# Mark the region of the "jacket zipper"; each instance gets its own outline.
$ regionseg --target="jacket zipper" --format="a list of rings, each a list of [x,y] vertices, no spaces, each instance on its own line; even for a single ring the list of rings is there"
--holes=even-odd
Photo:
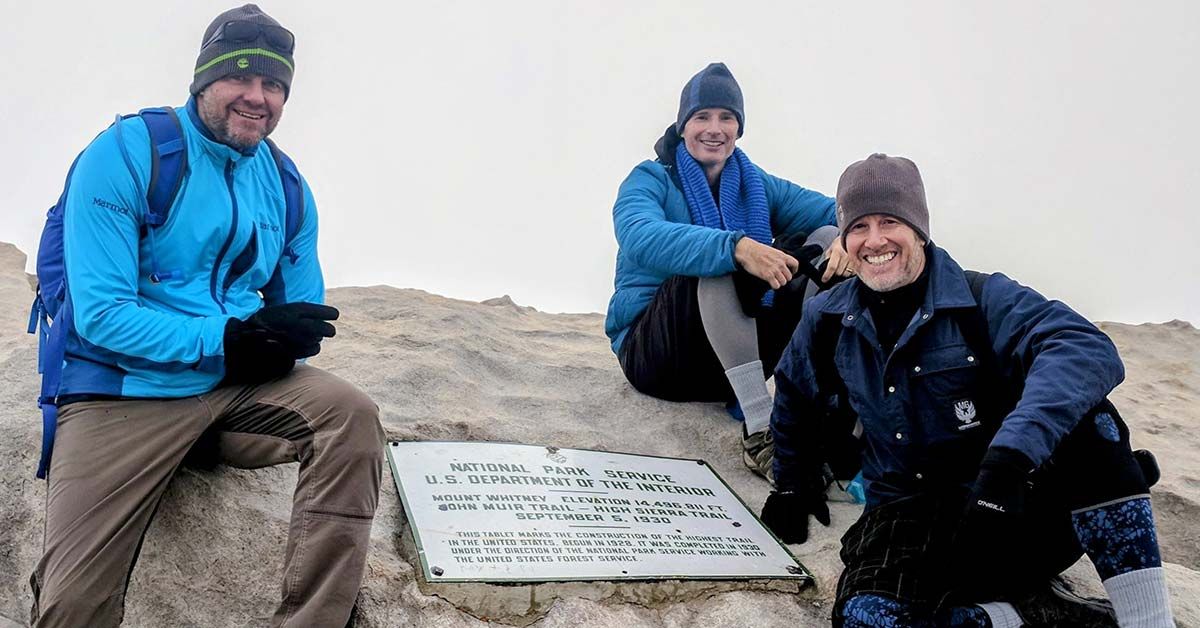
[[[210,281],[210,289],[211,297],[220,309],[222,314],[227,314],[226,308],[220,299],[217,290],[219,273],[223,259],[230,249],[237,231],[239,212],[234,187],[233,174],[235,165],[233,160],[228,160],[225,170],[225,178],[231,203],[231,210],[232,214],[229,233],[218,254],[213,266]]]

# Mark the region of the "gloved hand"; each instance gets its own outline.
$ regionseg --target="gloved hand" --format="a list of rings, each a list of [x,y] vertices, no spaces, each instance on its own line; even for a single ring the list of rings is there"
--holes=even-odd
[[[296,360],[313,356],[319,353],[321,339],[335,335],[335,328],[326,320],[336,320],[339,313],[335,308],[311,303],[291,303],[263,308],[244,321],[235,318],[228,321],[224,330],[225,383],[256,384],[279,378],[291,371]]]
[[[824,526],[829,526],[831,521],[830,514],[823,491],[773,491],[766,500],[763,506],[760,518],[769,529],[785,543],[790,544],[807,542],[809,525],[808,517],[811,515]]]
[[[1005,517],[1015,517],[1023,514],[1028,477],[1033,468],[1033,463],[1021,452],[1006,448],[989,448],[981,462],[977,478],[969,494],[967,506],[967,513]]]
[[[229,319],[224,330],[225,384],[260,384],[283,376],[290,372],[294,366],[296,358],[291,347],[287,346],[277,335],[265,329],[237,319]]]
[[[292,349],[295,359],[310,357],[319,353],[321,340],[336,335],[336,328],[327,321],[337,320],[340,313],[335,307],[320,304],[301,302],[264,307],[247,319],[242,325],[265,330]]]
[[[1023,514],[1029,475],[1035,465],[1020,451],[1004,448],[989,448],[982,460],[977,478],[968,495],[965,511],[955,539],[956,554],[966,557],[979,557],[990,552],[1002,551],[1004,539],[1010,536],[1015,521]]]

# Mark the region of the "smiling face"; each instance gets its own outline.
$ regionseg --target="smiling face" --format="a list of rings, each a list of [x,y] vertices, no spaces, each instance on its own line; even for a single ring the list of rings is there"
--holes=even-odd
[[[897,218],[884,214],[869,214],[854,222],[846,231],[846,248],[854,263],[858,277],[871,289],[877,292],[888,292],[912,283],[921,275],[925,266],[924,242],[910,226]]]
[[[197,95],[197,108],[203,122],[218,141],[240,150],[249,149],[266,137],[274,130],[281,116],[286,93],[283,85],[275,80],[255,74],[228,76],[212,83]]]
[[[715,181],[726,161],[733,153],[738,135],[739,125],[737,117],[732,111],[722,108],[707,108],[696,111],[685,124],[682,135],[688,153],[702,166],[711,183]]]

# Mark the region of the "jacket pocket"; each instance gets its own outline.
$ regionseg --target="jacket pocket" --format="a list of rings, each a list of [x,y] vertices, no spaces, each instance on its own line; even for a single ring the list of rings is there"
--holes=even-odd
[[[952,397],[973,391],[978,378],[978,361],[971,349],[964,344],[943,347],[922,353],[919,358],[919,362],[912,367],[912,377],[915,385],[929,392],[932,396],[940,398]]]
[[[222,284],[222,293],[227,292],[232,284],[239,278],[252,268],[257,259],[258,253],[258,248],[257,229],[252,230],[250,239],[246,246],[234,260]]]
[[[921,411],[933,424],[929,426],[931,435],[936,434],[944,438],[976,429],[981,424],[980,407],[979,361],[968,346],[960,344],[947,346],[924,352],[919,358],[919,362],[911,367],[911,384],[915,403]]]

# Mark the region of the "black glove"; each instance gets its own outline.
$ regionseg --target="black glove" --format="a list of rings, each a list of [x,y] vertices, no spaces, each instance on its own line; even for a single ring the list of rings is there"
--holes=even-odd
[[[973,557],[984,558],[988,555],[1003,551],[1005,539],[1011,536],[1016,520],[1023,514],[1029,475],[1034,465],[1025,455],[1015,450],[1004,448],[989,448],[982,461],[977,478],[968,495],[965,511],[955,539],[956,554],[962,557]]]
[[[778,290],[776,295],[796,293],[804,294],[804,277],[813,272],[812,261],[819,258],[824,251],[819,244],[804,245],[807,234],[799,233],[783,237],[775,241],[771,246],[790,255],[800,262],[800,270],[793,274],[793,280]],[[771,286],[765,281],[739,268],[733,275],[735,290],[743,311],[747,316],[756,317],[762,309],[761,301]]]
[[[282,339],[270,331],[237,319],[230,319],[226,325],[224,335],[225,377],[223,384],[260,384],[283,376],[290,372],[294,366],[296,358],[293,349],[284,343]]]
[[[1001,448],[989,448],[980,464],[980,470],[968,498],[967,513],[1004,517],[1017,517],[1023,513],[1029,473],[1033,470],[1033,463],[1023,454],[1013,449]]]
[[[292,303],[263,308],[243,322],[235,318],[228,321],[224,333],[226,377],[223,382],[233,384],[258,384],[284,376],[292,370],[296,360],[319,354],[321,339],[335,335],[335,328],[326,320],[336,320],[339,313],[335,308],[311,303]]]
[[[762,311],[762,299],[771,286],[767,282],[740,268],[733,273],[733,280],[736,294],[744,314],[750,317],[755,317]]]
[[[247,319],[243,324],[255,328],[267,331],[277,340],[289,346],[293,351],[295,359],[310,357],[319,353],[321,340],[336,335],[336,328],[327,321],[337,320],[340,312],[332,306],[310,303],[300,302],[264,307]]]
[[[773,247],[786,253],[798,260],[811,262],[819,257],[825,251],[818,243],[806,244],[809,234],[802,232],[785,235],[775,240]]]
[[[800,492],[786,491],[774,491],[768,497],[763,506],[760,518],[769,529],[785,543],[790,544],[807,542],[808,537],[809,524],[808,519],[811,515],[824,526],[829,526],[831,521],[830,514],[823,491],[809,491]]]

